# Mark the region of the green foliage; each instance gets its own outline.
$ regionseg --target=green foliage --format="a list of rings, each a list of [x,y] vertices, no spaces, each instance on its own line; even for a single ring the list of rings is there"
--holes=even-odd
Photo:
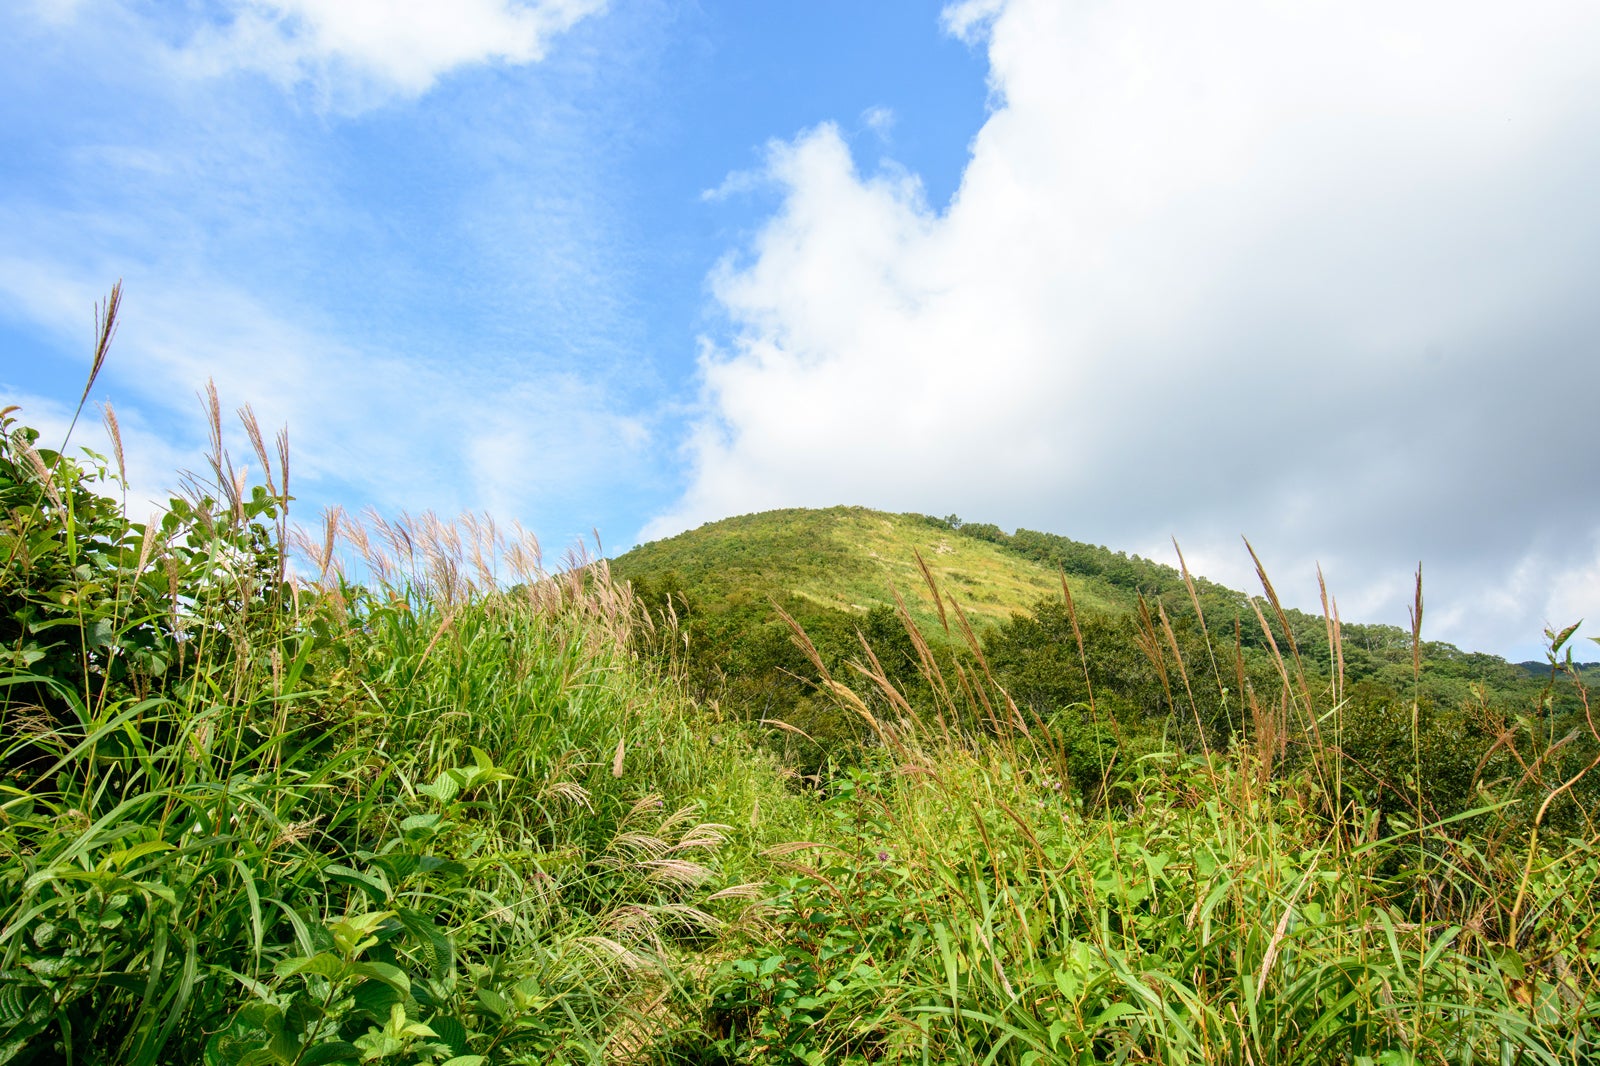
[[[1251,652],[1236,644],[1230,677],[1248,696],[1232,709],[1249,717],[1226,756],[1154,742],[1124,727],[1155,716],[1208,718],[1191,687],[1215,685],[1211,722],[1226,718],[1228,689],[1203,630],[1072,614],[1068,607],[1002,629],[974,675],[920,679],[939,716],[881,718],[815,654],[823,691],[871,722],[878,742],[857,772],[834,779],[807,841],[770,849],[782,870],[743,951],[719,966],[703,1011],[716,1062],[1248,1062],[1589,1061],[1600,1038],[1600,914],[1585,886],[1599,868],[1590,816],[1579,813],[1582,833],[1549,847],[1551,815],[1578,792],[1590,795],[1599,742],[1577,671],[1555,666],[1561,687],[1535,702],[1548,710],[1567,699],[1581,709],[1562,741],[1573,757],[1551,743],[1541,715],[1500,722],[1482,684],[1470,708],[1437,708],[1415,695],[1403,730],[1381,685],[1353,691],[1286,655],[1247,665]],[[1148,653],[1141,687],[1149,702],[1118,719],[1087,698],[1094,685],[1118,687],[1098,655],[1133,642]],[[1033,679],[1032,714],[1003,716],[1007,677]],[[882,707],[907,707],[907,692],[874,667]],[[1081,674],[1074,682],[1059,649],[1069,631]],[[1396,783],[1343,782],[1359,765]],[[1474,729],[1497,749],[1475,763]]]
[[[111,483],[101,461],[78,464],[33,449],[34,434],[7,424],[0,474],[8,505],[0,532],[13,555],[3,588],[8,657],[0,667],[0,974],[0,1062],[219,1063],[595,1061],[669,976],[671,953],[717,929],[718,855],[736,834],[708,813],[747,814],[762,804],[780,825],[784,800],[774,775],[752,754],[727,763],[667,684],[627,654],[627,602],[609,586],[551,594],[548,580],[518,598],[458,583],[450,600],[419,594],[425,579],[372,557],[367,571],[395,575],[366,588],[339,581],[291,589],[280,582],[282,489],[196,491],[151,528],[129,523],[95,488]],[[403,535],[431,550],[460,537],[423,524]],[[458,574],[470,561],[428,556]]]
[[[147,525],[126,521],[119,505],[100,491],[120,484],[103,459],[89,452],[82,463],[36,447],[37,433],[0,414],[0,550],[7,564],[0,574],[0,661],[8,670],[11,712],[39,743],[7,749],[5,763],[10,767],[87,737],[128,701],[158,699],[183,683],[198,658],[225,658],[272,633],[282,601],[281,566],[274,527],[289,497],[261,486],[220,503],[209,495],[172,499],[162,520]],[[105,742],[120,744],[116,733]]]
[[[1304,771],[1264,787],[1249,768],[1167,759],[1144,759],[1099,806],[1076,802],[996,749],[953,750],[935,745],[912,754],[920,772],[887,769],[862,776],[824,805],[826,829],[804,853],[816,857],[776,880],[769,929],[719,969],[706,1010],[725,1062],[1348,1062],[1589,1061],[1600,1039],[1595,997],[1600,986],[1600,913],[1585,886],[1600,868],[1592,846],[1575,841],[1541,859],[1540,898],[1560,914],[1538,914],[1519,890],[1519,856],[1455,838],[1440,826],[1375,834],[1377,812],[1359,811],[1360,833],[1348,834],[1322,817],[1316,785]],[[1450,875],[1448,888],[1418,864]]]
[[[840,778],[819,812],[829,832],[816,866],[775,878],[771,900],[772,954],[725,961],[713,976],[709,1009],[716,1050],[730,1061],[864,1062],[881,1060],[903,1036],[900,996],[909,956],[931,941],[924,915],[940,902],[918,895],[912,873],[897,860],[883,802],[870,794],[875,781],[858,773]]]
[[[106,460],[46,450],[5,411],[0,419],[0,975],[0,1063],[421,1064],[739,1062],[1587,1063],[1600,1044],[1600,859],[1594,823],[1600,744],[1570,629],[1552,633],[1543,675],[1383,627],[1335,626],[1177,574],[1059,538],[946,519],[845,510],[751,516],[619,562],[620,585],[599,565],[561,576],[530,570],[501,592],[492,564],[531,556],[472,520],[451,528],[431,518],[367,529],[329,517],[367,576],[355,584],[331,556],[310,560],[317,582],[286,581],[287,469],[250,488],[215,446],[211,473],[148,526],[130,522],[102,490],[118,486]],[[1075,602],[1040,599],[1048,580],[1004,562],[1030,551],[1070,575]],[[938,583],[989,600],[971,616]],[[749,741],[765,727],[786,763],[776,763]]]
[[[1342,730],[1323,754],[1344,763],[1336,777],[1386,810],[1450,816],[1473,805],[1475,775],[1505,768],[1504,752],[1490,753],[1501,727],[1539,696],[1540,684],[1524,668],[1440,643],[1422,642],[1414,662],[1412,634],[1393,627],[1342,623],[1332,641],[1325,619],[1267,603],[1160,564],[1048,534],[946,518],[836,508],[742,516],[636,549],[615,561],[614,568],[659,615],[675,617],[674,644],[653,647],[682,670],[694,695],[732,719],[796,727],[769,733],[771,750],[805,775],[859,762],[877,740],[857,713],[815,693],[819,676],[773,608],[782,609],[806,631],[828,673],[849,685],[874,713],[887,713],[888,700],[849,664],[863,659],[863,637],[913,707],[935,702],[894,604],[895,589],[942,666],[976,669],[974,654],[954,614],[962,605],[994,676],[1027,714],[1061,725],[1061,733],[1099,731],[1130,752],[1169,742],[1191,752],[1226,751],[1250,737],[1259,719],[1283,713],[1264,706],[1280,688],[1278,657],[1301,676],[1321,715],[1338,704]],[[1097,788],[1101,742],[1083,744],[1072,780]],[[1572,731],[1579,711],[1570,697],[1556,694],[1546,726]],[[919,555],[936,579],[954,590],[936,610],[917,562]],[[1412,737],[1413,704],[1430,769],[1419,775]],[[1555,815],[1569,825],[1581,800],[1562,799]],[[1059,592],[1063,578],[1072,585],[1077,625]],[[1289,761],[1308,757],[1308,749],[1286,738]],[[1582,757],[1582,742],[1562,759]]]

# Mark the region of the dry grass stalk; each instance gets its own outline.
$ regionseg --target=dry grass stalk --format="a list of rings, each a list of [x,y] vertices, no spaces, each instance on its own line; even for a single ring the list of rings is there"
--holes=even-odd
[[[852,663],[852,668],[870,681],[879,689],[902,718],[912,718],[915,714],[915,710],[903,694],[887,677],[887,672],[883,667],[870,643],[858,632],[858,640],[868,663]]]
[[[709,879],[712,875],[711,871],[704,865],[683,859],[673,858],[662,858],[642,861],[638,865],[647,871],[647,880],[673,883],[688,886],[698,885]]]
[[[230,513],[235,513],[239,510],[238,483],[230,457],[224,448],[219,398],[214,379],[208,379],[201,400],[205,409],[208,438],[207,462],[213,473],[213,484],[224,497]],[[194,483],[197,505],[204,499],[204,484]],[[209,509],[201,507],[202,512]]]
[[[576,947],[587,949],[593,961],[620,964],[625,971],[633,972],[648,968],[648,962],[643,957],[609,937],[599,936],[586,936],[572,941]]]
[[[13,437],[14,444],[20,450],[28,464],[38,478],[44,491],[64,520],[66,508],[55,484],[52,472],[40,455],[20,433]]]
[[[1172,693],[1165,652],[1156,630],[1155,621],[1149,608],[1149,603],[1141,592],[1137,598],[1137,642],[1140,649],[1155,668],[1169,708],[1176,708]]]
[[[237,409],[236,413],[246,433],[247,438],[261,465],[264,480],[269,493],[274,496],[278,495],[266,445],[256,416],[252,408],[247,404]]]
[[[36,739],[52,736],[56,730],[56,722],[42,706],[31,704],[23,704],[10,707],[5,723],[8,729],[19,735],[31,737]]]
[[[1086,646],[1080,627],[1075,604],[1063,569],[1059,573],[1063,598],[1069,621],[1079,653],[1082,673],[1085,681],[1087,701],[1092,720],[1098,721],[1094,692],[1087,660]]]
[[[290,455],[289,438],[287,426],[282,426],[275,437],[276,450],[279,461],[279,486],[283,497],[287,500],[290,494]]]
[[[944,675],[930,646],[912,617],[907,606],[892,582],[890,588],[895,603],[897,616],[917,652],[919,673],[934,693],[938,721],[945,739],[949,739],[948,726],[944,712],[949,711],[953,713],[955,709]],[[942,624],[948,634],[948,626],[939,589],[930,572],[924,568],[924,576],[939,612]]]
[[[1282,630],[1295,666],[1295,676],[1307,730],[1314,740],[1313,750],[1320,775],[1324,776],[1324,785],[1328,784],[1324,775],[1323,756],[1326,750],[1321,733],[1319,718],[1316,714],[1306,672],[1293,632],[1279,598],[1254,547],[1246,540],[1246,546],[1275,617]],[[1294,687],[1281,653],[1257,604],[1255,610],[1272,647],[1273,653],[1286,686]]]
[[[1227,705],[1225,689],[1221,688],[1221,675],[1215,655],[1203,609],[1200,602],[1196,585],[1177,540],[1174,537],[1172,542],[1180,564],[1180,571],[1200,628],[1203,642],[1206,648],[1213,677],[1216,678],[1225,709]],[[1230,713],[1229,725],[1231,730],[1232,726]]]
[[[318,584],[326,584],[334,558],[334,552],[339,530],[342,511],[338,506],[325,509],[323,523],[323,537],[320,547],[315,556],[318,573]]]
[[[134,572],[135,576],[142,573],[149,562],[155,549],[160,522],[159,514],[153,513],[145,524],[142,532]]]
[[[765,896],[768,886],[768,882],[747,882],[724,888],[706,897],[706,901],[714,901],[726,899],[759,900]]]
[[[930,569],[919,551],[914,551],[916,562],[929,590],[938,613],[941,625],[946,633],[949,634],[949,626],[942,599],[937,583]]]
[[[125,488],[127,483],[127,475],[124,448],[120,428],[114,411],[110,403],[106,402],[101,405],[103,423],[113,448],[113,454],[117,467],[119,479]]]
[[[651,794],[642,797],[633,803],[629,811],[623,818],[620,824],[626,826],[645,814],[662,809],[663,801],[659,795]]]
[[[1213,783],[1216,783],[1215,770],[1211,763],[1211,751],[1206,729],[1201,720],[1189,675],[1170,620],[1163,606],[1158,603],[1157,614],[1187,697],[1203,753],[1207,759],[1207,771]]]
[[[1330,597],[1320,564],[1317,565],[1317,576],[1320,598],[1332,659],[1331,695],[1335,704],[1342,702],[1344,678],[1345,672],[1342,639],[1342,625],[1340,620],[1336,598]]]
[[[768,718],[763,718],[761,724],[765,726],[769,726],[798,736],[813,744],[818,744],[808,733],[798,727],[778,719]]]
[[[1276,926],[1263,957],[1261,968],[1256,985],[1256,997],[1260,1000],[1265,990],[1266,983],[1279,955],[1282,943],[1295,914],[1294,905],[1300,893],[1310,881],[1317,868],[1319,857],[1314,859],[1295,887],[1285,905],[1284,910]]]
[[[1422,567],[1420,561],[1416,572],[1414,601],[1409,610],[1411,627],[1414,679],[1420,679],[1421,661],[1421,648],[1420,633],[1423,616]]]
[[[104,364],[118,325],[118,318],[122,297],[122,281],[120,278],[113,286],[105,302],[95,304],[95,336],[94,353],[90,372],[79,404],[80,408],[86,400]]]
[[[589,792],[581,786],[573,782],[567,781],[557,781],[546,785],[543,791],[543,795],[570,803],[588,810],[593,810]]]

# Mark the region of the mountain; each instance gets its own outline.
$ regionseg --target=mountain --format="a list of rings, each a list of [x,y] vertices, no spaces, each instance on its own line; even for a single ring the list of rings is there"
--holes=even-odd
[[[631,583],[646,606],[678,620],[671,645],[695,695],[734,716],[804,720],[836,739],[842,728],[815,705],[816,670],[773,605],[802,624],[833,676],[859,681],[864,638],[897,681],[914,690],[920,684],[917,653],[894,609],[897,592],[922,635],[953,662],[984,660],[1016,700],[1041,716],[1096,699],[1131,730],[1189,728],[1200,742],[1224,743],[1244,722],[1251,693],[1278,700],[1279,658],[1347,707],[1381,720],[1393,707],[1409,721],[1412,703],[1451,722],[1468,713],[1486,729],[1536,694],[1542,677],[1496,656],[1467,652],[1441,642],[1422,642],[1417,673],[1411,633],[1392,626],[1343,622],[1335,646],[1324,618],[1271,604],[1147,559],[1049,533],[915,514],[891,514],[858,507],[779,510],[730,518],[630,550],[611,561],[613,575]],[[928,588],[918,557],[945,597],[943,618]],[[1064,609],[1063,580],[1071,588],[1076,618]],[[968,618],[974,639],[964,636],[953,604]]]
[[[874,606],[891,606],[897,590],[920,625],[937,629],[937,615],[917,563],[919,553],[943,590],[955,597],[976,622],[1003,623],[1015,613],[1029,611],[1042,598],[1060,595],[1060,576],[1053,565],[964,532],[961,522],[913,514],[890,514],[855,506],[824,509],[787,509],[727,518],[670,538],[642,545],[612,560],[613,575],[650,586],[665,580],[704,598],[741,597],[754,590],[769,596],[794,597],[821,608],[863,616]],[[1127,592],[1101,578],[1073,588],[1080,602],[1097,609],[1128,609],[1133,603]]]

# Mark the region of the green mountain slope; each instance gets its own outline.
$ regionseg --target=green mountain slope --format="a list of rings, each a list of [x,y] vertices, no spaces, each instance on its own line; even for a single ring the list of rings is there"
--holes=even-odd
[[[917,624],[935,640],[942,635],[939,617],[918,566],[919,554],[948,600],[959,603],[980,633],[1036,611],[1044,601],[1060,601],[1062,577],[1068,580],[1077,609],[1084,614],[1136,615],[1142,597],[1153,613],[1163,609],[1176,623],[1193,617],[1197,599],[1213,637],[1225,634],[1248,647],[1268,647],[1249,595],[1192,574],[1190,583],[1172,566],[1050,533],[1021,529],[1008,534],[996,525],[914,514],[893,514],[857,507],[786,509],[733,517],[633,549],[611,561],[612,572],[660,605],[673,592],[675,606],[713,612],[777,602],[804,614],[824,612],[860,622],[901,595]],[[1357,681],[1390,667],[1411,670],[1411,633],[1392,625],[1342,622],[1344,669]],[[1509,664],[1498,656],[1463,651],[1445,642],[1423,642],[1423,656],[1446,676],[1509,683],[1539,674],[1538,664]],[[1299,649],[1315,660],[1332,664],[1325,619],[1290,608],[1282,612]],[[1275,611],[1263,604],[1267,618],[1278,628]]]
[[[939,628],[937,614],[916,560],[919,553],[944,591],[954,596],[975,622],[1001,623],[1017,612],[1028,612],[1040,599],[1061,594],[1056,567],[983,539],[963,535],[946,521],[913,514],[892,514],[854,507],[790,509],[733,517],[673,537],[641,546],[611,561],[618,578],[648,583],[676,579],[676,586],[704,597],[735,596],[757,590],[771,596],[793,596],[822,608],[863,616],[873,607],[892,605],[897,590],[920,625],[929,630]],[[1132,606],[1130,595],[1102,579],[1094,579],[1072,589],[1080,602],[1091,609],[1126,609]]]
[[[773,606],[801,623],[831,674],[873,694],[853,664],[865,661],[863,640],[914,702],[922,696],[918,655],[893,606],[898,591],[918,628],[947,662],[978,668],[978,655],[1025,712],[1045,720],[1094,718],[1120,735],[1181,736],[1192,747],[1225,747],[1280,696],[1279,655],[1339,707],[1346,751],[1369,764],[1410,761],[1417,752],[1391,726],[1415,719],[1453,770],[1457,791],[1467,788],[1484,745],[1462,737],[1492,738],[1501,720],[1536,696],[1541,681],[1522,666],[1438,642],[1422,642],[1420,675],[1414,670],[1412,634],[1392,626],[1343,623],[1335,647],[1324,618],[1252,601],[1245,593],[1183,574],[1165,565],[1052,534],[935,517],[840,507],[821,510],[788,509],[731,518],[631,550],[611,561],[613,575],[632,584],[646,606],[678,619],[671,644],[696,697],[737,719],[783,720],[812,738],[809,755],[787,746],[784,757],[815,766],[872,739],[852,717],[816,694],[817,671]],[[946,627],[920,570],[919,555],[946,599]],[[978,646],[961,633],[952,604],[966,612]],[[1077,625],[1062,603],[1063,576],[1072,590]]]

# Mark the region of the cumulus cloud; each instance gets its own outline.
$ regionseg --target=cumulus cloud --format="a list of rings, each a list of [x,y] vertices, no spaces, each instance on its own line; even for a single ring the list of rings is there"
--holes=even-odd
[[[1522,7],[1451,3],[1063,5],[1050,0],[981,1],[948,8],[946,29],[988,47],[993,110],[974,140],[961,187],[949,205],[929,205],[915,177],[893,169],[861,174],[836,127],[826,123],[770,148],[765,177],[783,192],[782,208],[711,279],[730,328],[709,342],[701,364],[704,410],[690,437],[691,485],[677,505],[648,526],[646,537],[765,506],[857,502],[1043,528],[1160,557],[1170,535],[1213,577],[1248,584],[1237,536],[1247,533],[1308,607],[1312,566],[1320,558],[1349,616],[1402,622],[1412,568],[1427,561],[1430,635],[1492,650],[1530,653],[1543,625],[1600,602],[1600,500],[1583,436],[1600,310],[1585,282],[1600,270],[1600,75],[1586,47],[1600,32],[1600,9],[1549,1]]]
[[[414,96],[425,92],[442,76],[460,67],[486,62],[529,63],[543,59],[549,39],[603,8],[606,0],[264,0],[222,0],[223,21],[205,23],[180,47],[179,56],[194,69],[210,74],[236,69],[257,70],[290,85],[307,81],[362,100],[391,93]]]

